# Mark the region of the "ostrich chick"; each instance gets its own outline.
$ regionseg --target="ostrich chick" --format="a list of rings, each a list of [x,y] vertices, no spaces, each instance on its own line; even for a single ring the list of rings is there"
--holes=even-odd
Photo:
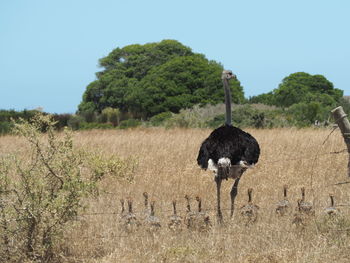
[[[187,227],[187,228],[191,229],[195,228],[195,223],[196,213],[191,211],[190,201],[190,197],[187,195],[185,195],[186,203],[187,201],[186,210],[186,214],[184,218],[184,223]]]
[[[132,200],[130,199],[128,199],[128,212],[125,217],[125,229],[129,232],[131,232],[137,229],[140,225],[139,221],[137,220],[136,216],[133,212],[132,205]]]
[[[150,215],[147,217],[146,222],[150,228],[151,231],[158,230],[161,226],[159,218],[155,216],[154,206],[155,202],[156,201],[152,201],[150,205],[151,207]]]
[[[278,215],[282,216],[288,213],[290,206],[289,202],[287,198],[287,185],[284,185],[283,190],[284,197],[283,200],[279,201],[277,205],[276,212]]]
[[[182,226],[182,217],[178,215],[177,216],[176,204],[176,200],[173,200],[172,204],[173,206],[173,215],[170,216],[170,221],[168,225],[169,229],[174,230],[172,231],[177,231],[181,230]]]
[[[253,189],[251,188],[249,188],[247,194],[248,192],[248,203],[245,205],[241,207],[241,214],[247,221],[247,223],[254,223],[257,219],[259,206],[256,205],[252,203],[252,193]]]
[[[335,206],[334,200],[334,196],[333,194],[329,194],[330,200],[331,201],[330,204],[331,204],[330,207],[325,208],[325,213],[326,213],[331,216],[338,214],[338,211]]]
[[[298,200],[298,204],[297,209],[300,213],[308,215],[314,215],[315,213],[314,209],[313,211],[313,206],[311,202],[306,202],[305,199],[305,188],[303,187],[301,188],[302,198]]]
[[[144,201],[144,210],[142,214],[141,215],[141,219],[144,223],[149,216],[150,214],[150,212],[148,204],[148,199],[149,197],[147,192],[145,192],[143,193]]]
[[[303,186],[301,189],[302,198],[297,200],[296,214],[295,212],[294,217],[294,218],[292,222],[294,224],[298,227],[304,228],[310,220],[311,218],[311,216],[315,215],[315,210],[314,212],[312,203],[308,202],[305,201],[305,189]]]
[[[123,223],[125,222],[126,214],[127,216],[125,209],[125,201],[124,199],[120,199],[121,209],[121,211],[119,217],[119,223]]]
[[[195,222],[196,220],[195,227],[200,231],[206,231],[210,229],[211,224],[209,215],[202,211],[202,201],[200,197],[198,196],[196,196],[196,200],[198,203],[198,213],[196,213]]]

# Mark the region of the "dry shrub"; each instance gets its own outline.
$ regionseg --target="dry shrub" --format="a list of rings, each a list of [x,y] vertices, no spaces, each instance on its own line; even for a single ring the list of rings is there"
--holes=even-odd
[[[55,123],[50,116],[37,114],[29,121],[21,120],[17,123],[14,123],[15,133],[27,142],[27,148],[11,155],[4,155],[0,161],[0,261],[11,262],[35,261],[42,262],[50,262],[58,260],[61,252],[57,250],[62,241],[62,233],[84,208],[83,199],[91,195],[96,196],[97,190],[97,182],[107,175],[114,175],[120,178],[125,176],[131,181],[131,172],[125,173],[127,166],[121,159],[110,157],[106,159],[101,156],[76,149],[73,145],[72,133],[67,130],[61,135],[54,131]]]

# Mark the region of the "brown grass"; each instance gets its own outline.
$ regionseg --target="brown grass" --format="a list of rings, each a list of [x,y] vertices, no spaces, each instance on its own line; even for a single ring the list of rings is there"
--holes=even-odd
[[[296,129],[248,130],[260,143],[262,152],[258,165],[244,174],[239,186],[236,209],[247,202],[246,190],[250,187],[254,188],[253,197],[254,203],[260,206],[258,222],[247,227],[242,221],[237,209],[233,220],[229,220],[229,193],[232,181],[224,181],[222,191],[222,204],[225,223],[222,227],[217,225],[215,215],[216,190],[212,174],[201,170],[195,162],[200,144],[212,131],[205,129],[153,129],[149,128],[123,131],[91,131],[75,133],[75,144],[80,147],[101,151],[107,155],[116,154],[125,158],[132,156],[139,160],[134,183],[121,182],[111,178],[105,180],[101,186],[105,192],[96,199],[87,200],[88,208],[72,228],[67,229],[66,242],[62,248],[62,257],[68,262],[245,262],[348,262],[350,257],[350,233],[345,229],[350,229],[350,225],[345,219],[334,222],[323,222],[324,217],[323,209],[329,205],[328,193],[334,193],[336,204],[349,204],[350,184],[335,186],[335,183],[347,180],[346,174],[347,154],[329,154],[329,152],[345,149],[345,145],[339,131],[334,132],[323,146],[322,144],[331,130]],[[148,192],[151,199],[156,201],[155,210],[162,223],[162,230],[150,234],[144,227],[133,233],[126,233],[118,224],[119,205],[119,199],[129,197],[133,199],[136,214],[143,211],[143,194],[144,190]],[[176,198],[179,214],[184,216],[185,208],[184,194],[194,197],[198,194],[202,199],[202,206],[212,218],[213,226],[208,232],[188,231],[174,233],[167,229],[168,218],[172,213],[171,201]],[[289,185],[289,199],[293,205],[293,212],[302,186],[306,187],[306,200],[315,203],[316,216],[301,230],[292,225],[293,214],[279,219],[275,214],[276,203],[282,198],[283,184]],[[10,136],[0,137],[0,155],[23,148],[23,142]],[[341,206],[342,218],[349,218],[349,207]],[[192,200],[192,207],[197,203]]]

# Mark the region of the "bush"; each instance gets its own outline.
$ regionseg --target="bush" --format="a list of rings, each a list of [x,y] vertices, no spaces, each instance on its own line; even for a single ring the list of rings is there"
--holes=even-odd
[[[172,113],[170,112],[162,112],[164,113],[160,113],[152,117],[151,117],[149,121],[152,126],[159,126],[163,125],[165,121],[169,120],[172,117]]]
[[[0,135],[4,134],[8,134],[10,131],[12,127],[11,123],[7,121],[2,121],[4,122],[0,122]]]
[[[79,126],[79,129],[82,130],[99,129],[112,129],[115,127],[110,123],[98,123],[94,122],[90,123],[85,122],[81,122]]]
[[[61,129],[68,126],[68,123],[72,116],[71,114],[55,114],[54,113],[53,118],[56,122],[56,125],[55,126],[59,129]]]
[[[121,121],[118,127],[121,129],[134,128],[139,126],[143,123],[141,121],[134,119],[127,119],[129,120],[125,120]]]
[[[84,118],[78,115],[72,115],[70,119],[69,119],[67,123],[68,123],[68,127],[69,127],[73,130],[79,130],[81,126],[81,125],[84,121]]]
[[[305,127],[314,124],[315,120],[323,121],[327,119],[330,114],[331,107],[323,107],[320,103],[316,102],[311,102],[309,103],[301,103],[295,104],[290,107],[289,106],[288,112],[292,115],[296,125],[300,127]]]
[[[72,222],[83,208],[83,197],[98,193],[97,182],[107,175],[113,175],[119,178],[123,177],[131,181],[135,162],[130,162],[132,166],[113,155],[107,159],[101,155],[76,150],[73,146],[72,135],[66,128],[63,135],[57,135],[54,131],[54,123],[51,117],[39,114],[29,121],[22,120],[18,123],[14,123],[14,132],[25,139],[29,145],[29,154],[22,154],[0,158],[0,259],[6,262],[25,262],[29,261],[42,262],[51,262],[58,258],[56,249],[62,242],[62,234],[68,223]],[[46,134],[42,135],[41,130],[45,130]]]
[[[100,119],[104,121],[102,122],[107,122],[112,123],[114,127],[118,125],[119,125],[120,117],[121,114],[119,109],[110,107],[106,107],[108,108],[103,109],[101,115],[100,114]]]

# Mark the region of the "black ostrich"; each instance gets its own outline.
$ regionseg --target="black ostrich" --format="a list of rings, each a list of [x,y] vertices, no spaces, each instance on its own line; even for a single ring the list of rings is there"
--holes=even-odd
[[[226,121],[224,125],[216,129],[210,134],[208,138],[204,140],[200,148],[197,160],[200,167],[206,170],[207,169],[214,171],[216,186],[217,184],[217,214],[219,222],[222,222],[222,214],[220,206],[220,196],[221,180],[231,178],[235,180],[230,193],[231,199],[231,217],[233,216],[234,208],[234,201],[237,194],[237,190],[240,179],[243,173],[250,167],[257,163],[260,153],[259,145],[255,138],[249,134],[236,127],[232,126],[231,115],[231,94],[229,84],[229,79],[236,79],[236,76],[229,70],[224,70],[222,74],[222,79],[225,93],[226,115]]]

